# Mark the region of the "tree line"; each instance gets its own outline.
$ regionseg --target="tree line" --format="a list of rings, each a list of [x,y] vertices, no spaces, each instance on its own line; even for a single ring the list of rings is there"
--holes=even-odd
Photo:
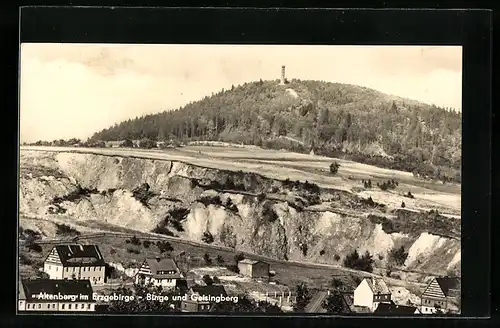
[[[461,114],[455,110],[387,96],[374,90],[345,84],[310,81],[293,80],[285,87],[292,89],[298,94],[297,98],[290,95],[275,81],[261,81],[248,83],[215,93],[211,96],[176,109],[129,119],[94,134],[88,142],[117,140],[188,141],[219,141],[257,145],[266,148],[286,149],[299,152],[308,152],[312,149],[318,154],[335,157],[342,157],[381,166],[400,169],[420,175],[452,181],[460,181],[461,145]]]

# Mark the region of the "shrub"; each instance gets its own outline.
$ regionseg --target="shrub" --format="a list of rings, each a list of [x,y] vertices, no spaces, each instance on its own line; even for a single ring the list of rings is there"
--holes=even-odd
[[[273,203],[271,202],[265,202],[263,205],[262,209],[262,213],[261,213],[264,220],[265,220],[268,222],[273,222],[277,220],[278,218],[278,216],[273,207]]]
[[[216,284],[220,284],[221,283],[220,279],[216,276],[214,276],[213,279],[213,283]]]
[[[155,195],[151,190],[150,192],[150,187],[148,183],[143,183],[132,191],[133,197],[144,205],[144,206],[149,207],[148,203],[151,198],[155,196]]]
[[[214,284],[214,280],[207,274],[205,275],[204,275],[202,279],[203,279],[204,283],[208,286],[210,286]]]
[[[403,195],[405,197],[412,199],[415,197],[413,195],[409,190],[408,193]]]
[[[149,248],[151,243],[150,241],[146,240],[144,240],[143,243],[143,245],[145,248]]]
[[[405,208],[406,206],[404,201],[402,201],[401,206],[401,208]]]
[[[210,205],[216,205],[221,206],[223,205],[219,195],[214,195],[216,196],[204,196],[197,200],[201,203],[203,204],[207,207]]]
[[[209,244],[213,243],[214,239],[212,235],[209,231],[205,231],[203,234],[202,239],[203,242]]]
[[[170,252],[174,250],[174,249],[168,241],[157,241],[156,245],[161,253]]]
[[[130,242],[132,245],[136,245],[137,246],[141,245],[141,241],[134,235],[130,240]]]
[[[238,213],[238,209],[236,205],[232,202],[231,198],[228,197],[225,204],[225,207],[231,211],[235,213]]]
[[[300,246],[300,248],[302,252],[303,256],[307,256],[307,252],[308,248],[307,244],[303,243]]]
[[[335,254],[334,257],[335,261],[339,261],[340,260],[340,256],[337,254]]]
[[[151,139],[145,138],[139,141],[139,147],[142,148],[148,149],[155,148],[157,147],[157,143]]]
[[[132,246],[128,246],[127,249],[126,249],[128,253],[136,254],[140,254],[140,250],[137,248]]]
[[[117,251],[113,248],[110,249],[110,254],[115,254],[116,252]]]
[[[204,261],[206,265],[212,265],[212,260],[209,255],[210,254],[205,253],[203,257]]]
[[[262,202],[266,199],[266,195],[263,193],[259,193],[257,197],[257,200],[260,202]]]
[[[22,264],[27,265],[31,265],[33,262],[30,258],[25,255],[26,254],[21,253],[19,257],[19,263]]]
[[[243,260],[244,258],[245,260],[245,257],[243,253],[239,253],[235,255],[234,258],[235,262],[237,263]]]
[[[321,256],[325,254],[325,250],[321,250],[319,254],[321,255]]]
[[[154,233],[162,234],[168,236],[175,236],[166,226],[165,222],[164,221],[160,223],[151,231]]]
[[[120,147],[131,148],[135,147],[134,146],[134,143],[129,139],[127,139],[123,141],[120,145]]]
[[[332,164],[331,162],[329,169],[331,174],[337,174],[338,170],[340,167],[340,166],[337,162],[333,162]]]
[[[231,271],[237,273],[239,273],[239,269],[237,265],[235,264],[230,264],[232,265],[227,265],[226,268]]]
[[[354,269],[369,272],[373,272],[373,263],[374,261],[370,253],[367,250],[365,253],[362,257],[359,257],[357,250],[354,250],[351,254],[347,255],[344,260],[344,266]]]
[[[77,236],[81,234],[78,230],[75,229],[68,225],[64,224],[60,224],[56,223],[57,231],[56,229],[56,234],[61,235]]]
[[[389,260],[393,263],[399,266],[404,265],[405,262],[408,256],[408,252],[405,252],[404,246],[399,247],[401,248],[393,248],[389,253]]]
[[[216,261],[218,265],[220,265],[224,264],[225,261],[224,260],[222,256],[220,255],[219,254],[216,258]]]

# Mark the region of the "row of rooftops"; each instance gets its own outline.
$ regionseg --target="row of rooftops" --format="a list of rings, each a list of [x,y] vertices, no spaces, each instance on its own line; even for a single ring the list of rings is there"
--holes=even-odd
[[[41,299],[36,297],[41,294],[56,295],[85,295],[88,301],[93,301],[93,289],[89,280],[67,280],[45,279],[35,279],[33,280],[19,279],[19,300],[43,302],[54,302],[50,299]],[[227,296],[227,293],[225,289],[222,285],[211,285],[209,286],[192,286],[190,289],[191,292],[202,296],[214,297],[221,296]],[[81,299],[68,299],[63,300],[66,302],[81,302]]]
[[[453,277],[437,277],[433,279],[437,282],[443,293],[446,297],[453,296],[452,293],[460,288],[460,279]],[[387,285],[384,280],[385,279],[379,278],[367,278],[366,280],[368,284],[374,295],[386,295],[391,293]],[[424,296],[427,289],[421,294]]]

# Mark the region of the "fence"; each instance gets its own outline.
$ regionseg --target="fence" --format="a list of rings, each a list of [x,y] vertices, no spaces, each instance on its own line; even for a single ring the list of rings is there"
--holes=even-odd
[[[270,303],[275,304],[280,307],[284,307],[285,306],[291,307],[296,301],[296,295],[290,291],[286,291],[288,292],[265,292],[267,293],[256,292],[252,293],[254,296],[260,300],[263,300]]]

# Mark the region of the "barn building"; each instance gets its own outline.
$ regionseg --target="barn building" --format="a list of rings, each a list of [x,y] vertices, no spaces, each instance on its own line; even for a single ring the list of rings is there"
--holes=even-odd
[[[365,278],[357,287],[354,292],[354,306],[359,307],[364,307],[369,308],[371,312],[375,311],[380,303],[391,303],[391,293],[387,285],[383,279],[379,278]]]
[[[433,314],[440,311],[446,312],[452,309],[452,301],[456,301],[460,296],[460,282],[459,278],[451,277],[440,277],[432,279],[424,291],[421,296],[421,312],[424,314]]]
[[[49,275],[50,279],[72,279],[83,280],[88,279],[93,285],[98,284],[103,284],[105,281],[105,262],[101,253],[97,245],[84,245],[79,244],[75,245],[57,245],[52,248],[44,262],[44,271]]]
[[[185,280],[185,278],[179,269],[175,261],[170,258],[161,258],[146,258],[135,276],[135,280],[136,284],[143,285],[151,284],[154,286],[160,286],[164,288],[169,288],[171,289],[179,286],[181,282]]]
[[[269,278],[269,268],[270,268],[269,264],[261,261],[246,259],[244,259],[238,262],[239,274],[253,278]]]
[[[95,302],[93,299],[93,291],[90,280],[68,280],[46,279],[38,279],[34,280],[19,280],[18,303],[18,311],[56,312],[91,312],[95,311]]]

